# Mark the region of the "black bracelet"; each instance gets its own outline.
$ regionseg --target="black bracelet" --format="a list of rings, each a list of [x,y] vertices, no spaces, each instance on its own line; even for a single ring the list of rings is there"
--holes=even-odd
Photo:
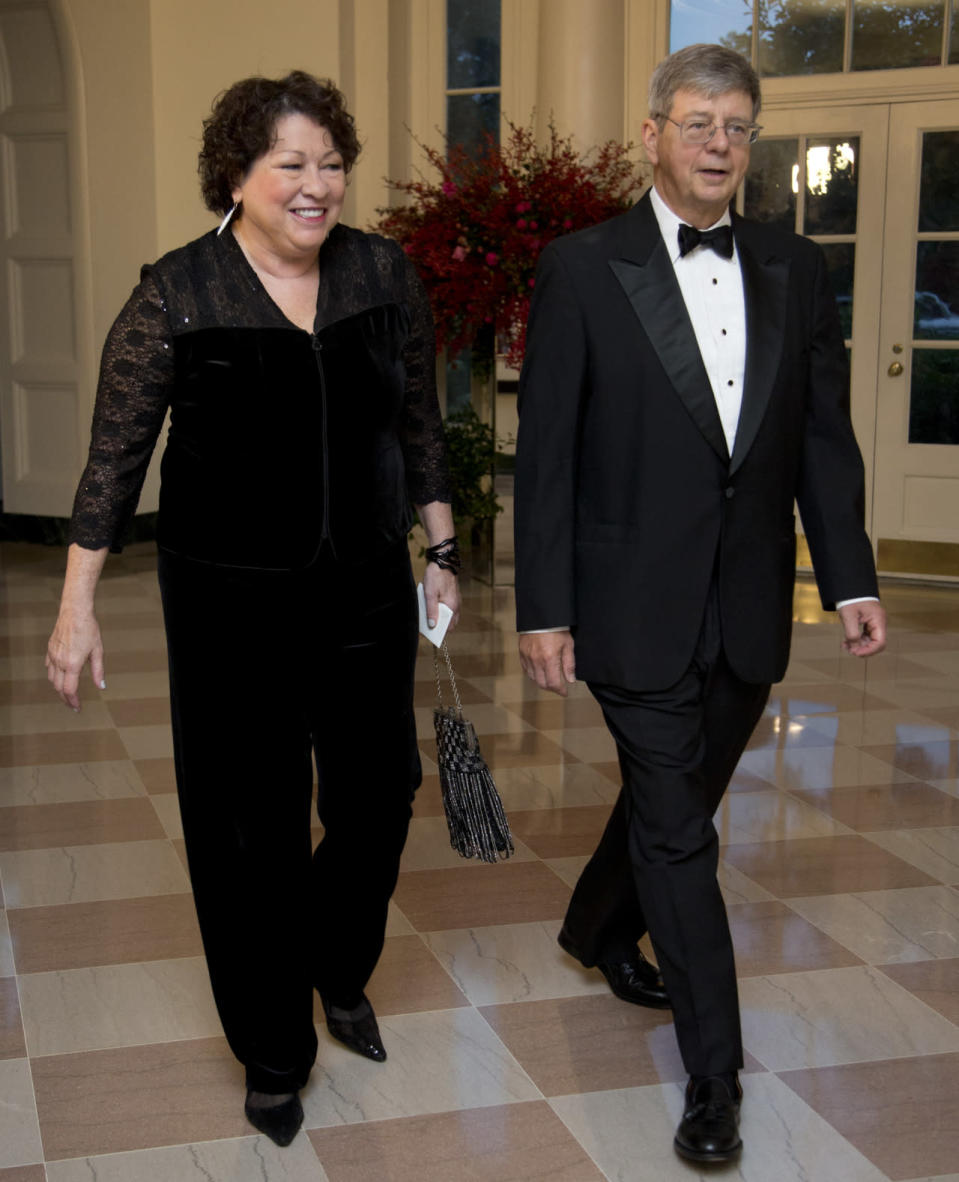
[[[457,538],[453,536],[444,540],[433,546],[426,548],[425,554],[428,563],[432,562],[441,568],[451,571],[455,575],[459,575],[461,567],[461,560]]]

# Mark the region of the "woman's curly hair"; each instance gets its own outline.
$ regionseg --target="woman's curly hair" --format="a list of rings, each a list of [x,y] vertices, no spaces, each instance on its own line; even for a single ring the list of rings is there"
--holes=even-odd
[[[344,97],[332,81],[315,77],[303,71],[296,70],[277,80],[251,76],[234,84],[215,99],[210,116],[203,122],[203,138],[198,163],[202,196],[208,208],[218,214],[225,214],[233,205],[232,190],[256,160],[270,150],[275,140],[277,122],[288,114],[304,114],[328,130],[337,149],[342,155],[346,172],[350,171],[360,151],[353,118],[346,108]]]

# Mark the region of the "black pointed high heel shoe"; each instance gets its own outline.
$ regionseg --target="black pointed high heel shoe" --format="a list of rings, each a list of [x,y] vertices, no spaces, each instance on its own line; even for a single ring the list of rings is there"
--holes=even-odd
[[[345,1009],[328,1003],[326,999],[321,997],[328,1029],[331,1035],[348,1047],[367,1058],[377,1062],[384,1062],[387,1057],[381,1038],[373,1008],[364,993],[360,1005],[352,1009]]]
[[[303,1123],[304,1114],[298,1093],[294,1092],[278,1103],[263,1103],[258,1101],[265,1093],[248,1090],[245,1105],[245,1114],[250,1123],[260,1132],[267,1136],[280,1147],[286,1147],[292,1142]]]

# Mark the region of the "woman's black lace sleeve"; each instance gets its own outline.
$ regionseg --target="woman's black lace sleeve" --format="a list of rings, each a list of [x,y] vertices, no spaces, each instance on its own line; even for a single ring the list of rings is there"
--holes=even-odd
[[[409,495],[413,503],[419,505],[436,501],[449,502],[451,498],[446,446],[442,418],[437,399],[435,335],[432,314],[427,293],[413,266],[402,251],[398,251],[407,303],[411,314],[411,329],[403,351],[406,374],[405,420],[403,426],[403,443]]]
[[[134,514],[151,457],[169,401],[174,369],[172,338],[162,296],[154,280],[147,274],[135,289],[108,334],[102,355],[88,460],[76,493],[68,540],[88,549],[108,548],[118,553]]]

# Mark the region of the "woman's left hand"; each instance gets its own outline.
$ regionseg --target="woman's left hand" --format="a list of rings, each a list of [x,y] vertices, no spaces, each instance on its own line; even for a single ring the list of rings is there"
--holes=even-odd
[[[423,578],[427,621],[430,626],[438,619],[437,606],[441,601],[453,611],[450,627],[455,627],[458,621],[461,603],[458,581],[455,573],[432,562],[427,562]],[[436,546],[455,538],[455,530],[450,503],[436,501],[415,506],[426,534],[428,546]]]
[[[437,606],[439,602],[446,604],[453,613],[450,628],[454,628],[458,624],[461,602],[457,576],[450,571],[430,561],[426,566],[423,578],[427,619],[431,626],[437,618]]]

